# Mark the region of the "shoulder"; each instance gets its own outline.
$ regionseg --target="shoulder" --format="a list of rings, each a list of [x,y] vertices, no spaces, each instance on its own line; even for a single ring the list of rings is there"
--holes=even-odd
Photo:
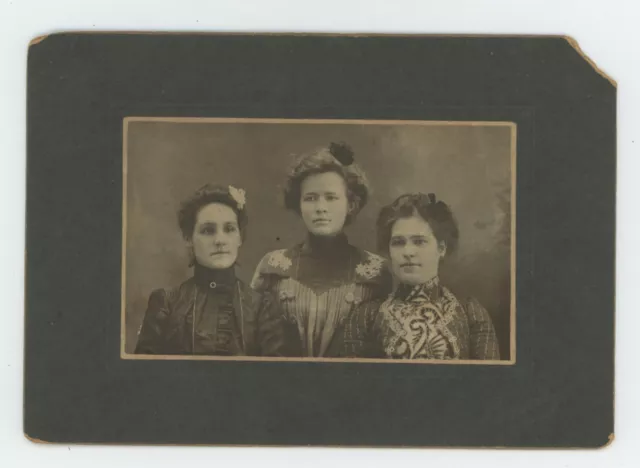
[[[476,297],[472,296],[467,296],[463,301],[465,307],[469,308],[473,308],[484,309],[484,308],[480,302]]]
[[[168,290],[165,288],[159,288],[154,290],[153,290],[149,296],[147,308],[145,316],[145,322],[150,321],[155,322],[169,315]]]
[[[250,284],[250,287],[255,290],[260,289],[265,277],[269,275],[274,275],[284,277],[288,277],[291,275],[294,258],[297,254],[297,250],[294,246],[293,248],[275,250],[271,251],[264,255],[258,264]]]
[[[490,317],[488,312],[478,299],[472,296],[469,296],[464,300],[463,305],[468,315],[470,320],[475,321],[491,321]]]
[[[449,289],[443,287],[444,296],[451,301],[458,302],[465,313],[470,323],[485,322],[491,322],[491,318],[488,312],[478,299],[473,296],[467,296],[462,299],[458,299]]]
[[[295,248],[290,248],[288,249],[280,249],[271,251],[264,255],[259,264],[259,268],[262,273],[284,274],[288,274],[293,264],[293,260],[296,254]]]
[[[355,267],[356,281],[364,283],[371,283],[380,284],[390,282],[390,275],[387,262],[383,257],[363,249],[355,248],[356,252],[356,263]]]
[[[241,300],[246,305],[250,306],[258,302],[259,294],[255,290],[251,288],[251,286],[242,280],[238,280],[238,286]]]
[[[366,301],[359,304],[356,309],[356,313],[362,315],[375,315],[380,310],[382,305],[386,299],[384,298],[377,298]]]
[[[192,279],[189,279],[178,285],[171,287],[159,288],[151,292],[149,301],[151,305],[152,300],[156,304],[161,304],[167,307],[178,302],[192,293],[195,285]]]
[[[349,326],[371,330],[371,327],[377,323],[381,313],[382,306],[385,301],[383,298],[376,298],[360,303],[353,312],[350,317],[348,326]]]
[[[167,295],[167,289],[163,288],[159,288],[152,291],[149,296],[148,302],[149,308],[156,306],[160,306],[166,303]]]

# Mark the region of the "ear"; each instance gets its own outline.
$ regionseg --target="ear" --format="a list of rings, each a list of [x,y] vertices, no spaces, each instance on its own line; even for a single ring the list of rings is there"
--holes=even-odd
[[[358,210],[359,202],[358,198],[354,196],[348,198],[348,214],[352,216],[354,216]]]
[[[438,250],[440,254],[440,257],[443,258],[446,254],[447,249],[445,241],[439,241],[438,244]]]
[[[195,263],[195,256],[193,244],[192,239],[185,239],[185,245],[187,252],[187,253],[189,260],[189,265],[190,267],[194,265]]]

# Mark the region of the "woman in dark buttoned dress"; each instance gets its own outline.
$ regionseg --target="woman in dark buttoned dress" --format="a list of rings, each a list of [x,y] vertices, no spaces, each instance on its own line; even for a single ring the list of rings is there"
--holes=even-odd
[[[135,351],[139,354],[170,355],[243,355],[252,351],[254,292],[236,277],[235,266],[239,248],[241,247],[247,223],[245,192],[237,187],[208,184],[198,190],[183,203],[178,214],[179,225],[191,256],[193,276],[176,287],[156,290],[151,293]]]

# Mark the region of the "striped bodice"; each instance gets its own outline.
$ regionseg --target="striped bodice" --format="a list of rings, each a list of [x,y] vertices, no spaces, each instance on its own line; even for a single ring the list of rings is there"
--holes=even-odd
[[[318,242],[309,241],[289,249],[270,252],[261,261],[252,280],[252,288],[262,295],[265,311],[260,320],[274,319],[282,322],[284,335],[281,352],[305,356],[324,356],[333,352],[329,348],[345,321],[359,304],[387,294],[390,288],[389,274],[381,257],[348,244],[346,237],[342,236],[321,248],[317,246]],[[273,328],[274,336],[278,335],[278,330]],[[270,341],[264,336],[263,341]]]
[[[283,278],[274,285],[276,297],[287,321],[296,326],[301,342],[304,356],[323,356],[332,340],[336,330],[341,326],[358,304],[371,299],[374,295],[374,289],[369,284],[347,283],[318,292],[293,278]]]

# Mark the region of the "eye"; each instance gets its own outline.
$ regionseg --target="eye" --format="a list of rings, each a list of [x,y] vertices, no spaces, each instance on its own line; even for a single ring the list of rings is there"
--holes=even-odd
[[[238,230],[237,226],[232,224],[227,224],[229,225],[225,225],[225,232],[228,233],[233,233],[237,231]]]
[[[334,201],[338,200],[338,197],[336,195],[332,194],[327,194],[326,197],[327,201]]]
[[[414,239],[414,244],[418,246],[421,246],[427,244],[427,240],[423,238],[417,238],[419,239]]]
[[[405,245],[405,243],[404,239],[398,238],[392,238],[390,241],[390,245],[393,247],[397,247]]]
[[[211,225],[205,225],[200,228],[200,233],[204,235],[214,235],[216,231],[215,227]]]
[[[307,202],[311,202],[316,200],[317,197],[313,194],[307,194],[303,196],[303,201]]]

